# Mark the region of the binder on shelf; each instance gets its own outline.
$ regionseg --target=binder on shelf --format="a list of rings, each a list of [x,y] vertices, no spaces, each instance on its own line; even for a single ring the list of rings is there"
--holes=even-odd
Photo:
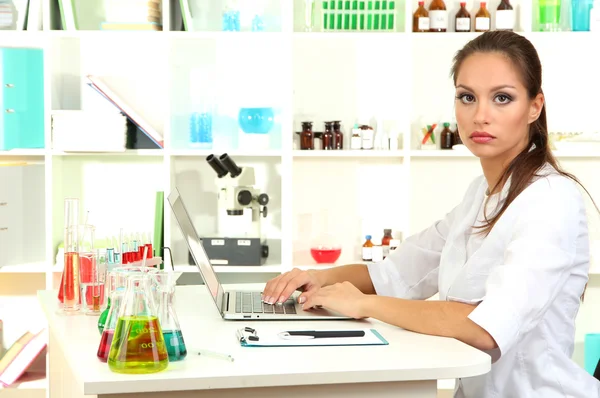
[[[134,125],[159,148],[164,148],[164,141],[162,135],[158,132],[131,107],[97,76],[89,75],[87,77],[90,81],[88,85],[100,94],[107,100],[120,110]]]

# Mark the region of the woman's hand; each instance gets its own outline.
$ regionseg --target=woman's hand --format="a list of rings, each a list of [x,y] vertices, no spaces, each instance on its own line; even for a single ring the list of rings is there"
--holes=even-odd
[[[350,282],[343,282],[321,288],[313,294],[309,296],[303,306],[305,310],[312,308],[321,306],[331,310],[356,319],[368,317],[365,313],[365,303],[369,296],[363,293]]]
[[[322,284],[317,277],[315,271],[304,271],[294,268],[294,269],[268,281],[263,291],[262,300],[269,304],[284,303],[298,288],[304,292],[297,298],[300,305],[317,292],[321,288]]]

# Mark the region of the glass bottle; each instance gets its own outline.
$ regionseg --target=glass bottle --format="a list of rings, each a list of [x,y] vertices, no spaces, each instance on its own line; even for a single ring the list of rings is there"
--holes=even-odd
[[[339,121],[334,121],[333,123],[334,135],[334,149],[338,150],[342,150],[343,148],[343,134],[341,130],[341,122]]]
[[[424,1],[419,1],[417,10],[413,13],[413,32],[428,32],[430,28],[430,22],[429,15],[428,11],[424,8]]]
[[[539,12],[539,25],[540,31],[558,31],[560,26],[561,6],[561,0],[539,0],[538,10]]]
[[[352,134],[350,142],[350,149],[355,150],[360,150],[362,147],[362,142],[361,131],[358,124],[355,124],[353,129],[352,130]]]
[[[501,0],[495,14],[495,30],[508,30],[510,31],[514,30],[515,22],[515,13],[513,7],[510,3],[510,0]]]
[[[454,138],[453,134],[454,134],[450,129],[450,123],[443,123],[443,127],[444,127],[441,133],[440,134],[440,143],[441,149],[452,149],[452,147],[454,142]]]
[[[384,235],[382,239],[381,245],[383,250],[383,256],[384,260],[389,254],[390,248],[390,242],[392,239],[392,230],[390,229],[384,229]]]
[[[158,316],[163,333],[168,354],[169,362],[179,361],[184,359],[187,355],[187,351],[178,319],[174,308],[175,294],[175,288],[177,279],[181,276],[180,272],[167,271],[156,274],[157,288],[159,296],[158,312]]]
[[[372,236],[370,235],[366,235],[366,240],[362,247],[362,260],[365,261],[372,261],[373,259],[373,247],[374,245],[371,240]]]
[[[448,27],[448,15],[447,11],[446,6],[443,0],[432,0],[432,1],[429,7],[430,29],[430,32],[446,32]]]
[[[64,234],[64,267],[58,294],[59,301],[63,304],[63,311],[67,313],[71,313],[79,311],[81,307],[81,297],[79,267],[79,200],[75,198],[67,198],[64,202],[64,223],[65,227]]]
[[[122,302],[119,307],[117,323],[107,362],[110,370],[117,373],[138,374],[156,373],[166,369],[168,365],[168,355],[155,303],[155,299],[150,274],[141,272],[137,274],[133,273],[127,276],[127,286]]]
[[[466,8],[466,2],[460,2],[460,8],[456,15],[455,20],[455,32],[471,32],[471,17],[469,13]]]
[[[325,122],[325,131],[323,132],[322,139],[322,149],[327,150],[333,150],[334,148],[334,136],[332,130],[332,126],[333,122]]]
[[[302,131],[300,137],[301,150],[314,150],[314,138],[312,130],[312,122],[302,122]]]
[[[454,141],[453,146],[456,145],[463,145],[462,139],[460,137],[459,133],[458,124],[454,133]]]
[[[490,21],[491,17],[489,12],[486,6],[486,2],[480,2],[480,8],[476,14],[475,21],[475,32],[485,32],[490,30]]]

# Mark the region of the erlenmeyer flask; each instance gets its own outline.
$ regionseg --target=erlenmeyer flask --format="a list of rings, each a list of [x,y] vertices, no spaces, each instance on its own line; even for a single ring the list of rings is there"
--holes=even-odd
[[[162,331],[157,315],[150,274],[144,272],[134,273],[127,274],[127,286],[122,302],[119,307],[117,323],[107,362],[111,371],[119,373],[141,374],[154,373],[161,371],[167,368],[169,361]]]
[[[178,319],[174,307],[176,281],[181,276],[181,272],[164,271],[154,275],[157,285],[157,290],[159,297],[158,317],[161,325],[170,362],[183,360],[187,356],[187,351]]]
[[[103,362],[107,362],[107,361],[114,336],[115,330],[117,323],[119,310],[123,300],[125,292],[125,289],[121,288],[116,288],[111,294],[109,299],[112,304],[108,313],[106,321],[101,332],[102,334],[97,353],[97,357]]]

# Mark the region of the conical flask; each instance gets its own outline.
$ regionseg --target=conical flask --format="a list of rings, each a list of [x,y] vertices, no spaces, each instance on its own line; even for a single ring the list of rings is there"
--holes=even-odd
[[[140,272],[127,274],[127,285],[121,305],[119,306],[117,323],[107,362],[110,370],[118,373],[145,374],[159,372],[167,368],[169,361],[162,331],[158,317],[152,287],[152,281],[149,273]]]
[[[177,279],[181,276],[181,272],[164,271],[154,275],[157,285],[157,292],[159,296],[158,316],[161,325],[170,362],[183,360],[187,356],[187,351],[178,318],[176,314],[174,306],[175,296],[175,288]]]
[[[115,330],[117,323],[119,310],[122,304],[125,293],[125,289],[121,288],[116,288],[110,295],[109,299],[112,304],[109,309],[105,324],[104,325],[100,342],[97,353],[97,357],[103,362],[107,362],[107,361],[114,336]]]

